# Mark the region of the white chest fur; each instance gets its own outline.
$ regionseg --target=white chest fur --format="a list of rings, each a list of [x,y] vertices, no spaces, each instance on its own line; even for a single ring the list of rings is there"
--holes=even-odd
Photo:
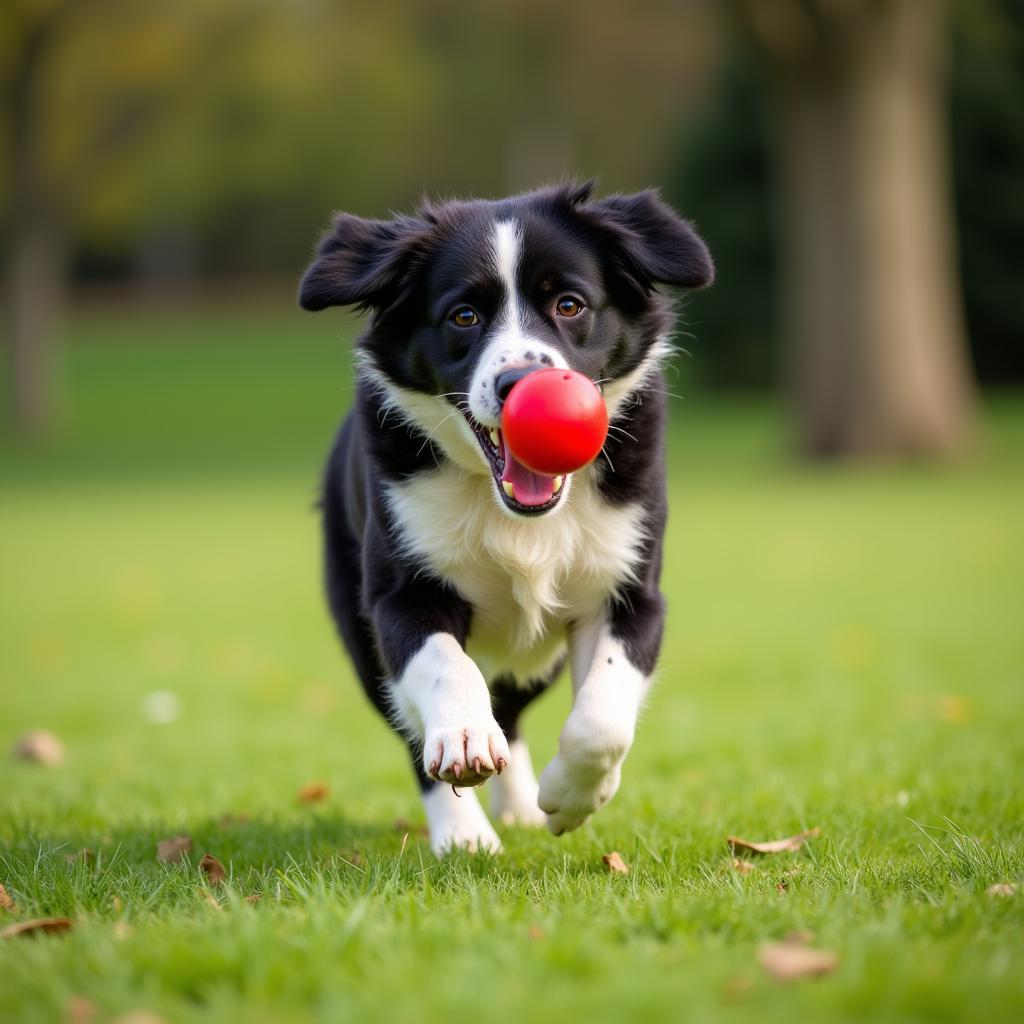
[[[541,518],[514,518],[502,509],[489,474],[471,473],[447,461],[438,469],[389,488],[388,499],[399,525],[401,545],[424,562],[432,574],[449,582],[473,607],[473,623],[467,649],[488,680],[507,672],[523,683],[552,665],[564,648],[566,623],[593,615],[621,585],[633,576],[645,535],[642,510],[637,506],[612,507],[602,499],[588,470],[576,474],[567,481],[569,489],[556,511]]]

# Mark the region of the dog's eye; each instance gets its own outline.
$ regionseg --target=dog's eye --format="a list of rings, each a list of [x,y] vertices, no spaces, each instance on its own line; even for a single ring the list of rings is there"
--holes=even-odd
[[[574,317],[580,314],[584,308],[581,301],[572,296],[567,295],[561,297],[556,304],[556,311],[559,316],[570,318]]]
[[[459,307],[451,315],[449,319],[452,324],[459,327],[466,328],[474,326],[479,323],[479,318],[474,310],[469,307]]]

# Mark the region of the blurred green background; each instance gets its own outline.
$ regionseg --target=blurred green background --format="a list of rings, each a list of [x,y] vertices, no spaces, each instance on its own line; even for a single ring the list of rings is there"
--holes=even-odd
[[[51,728],[67,745],[65,764],[50,771],[0,758],[0,874],[16,917],[67,913],[80,923],[65,944],[0,943],[0,1017],[63,1021],[74,998],[87,997],[98,1020],[145,1006],[175,1020],[373,1019],[386,990],[398,1020],[452,1016],[481,990],[525,1017],[616,1019],[639,999],[656,1020],[693,1006],[695,1019],[1021,1019],[1021,899],[993,900],[987,886],[1024,880],[1020,776],[1024,648],[1019,622],[1024,516],[1024,4],[1018,0],[654,0],[627,4],[438,2],[11,0],[0,13],[4,313],[0,450],[0,746],[32,727]],[[401,746],[366,704],[337,645],[321,597],[316,487],[332,432],[350,402],[355,319],[338,311],[305,316],[294,305],[295,283],[330,212],[409,210],[421,195],[502,194],[566,177],[598,177],[600,192],[657,186],[705,235],[718,263],[716,286],[681,301],[669,445],[671,504],[665,583],[671,611],[661,675],[617,799],[586,828],[562,840],[508,829],[500,862],[434,864],[415,832],[421,813]],[[807,927],[843,956],[843,971],[814,989],[772,989],[753,972],[758,944]],[[238,891],[263,894],[263,903],[213,917],[190,865],[156,864],[155,842],[182,830],[227,862]],[[817,825],[824,836],[805,860],[736,877],[723,838],[733,831],[764,839]],[[528,729],[541,765],[553,751],[567,699],[564,685],[531,714]],[[635,867],[626,889],[601,874],[600,855],[616,847]],[[297,805],[295,791],[315,778],[330,785],[324,806]],[[404,861],[394,816],[413,821]],[[245,811],[251,827],[225,830],[221,817]],[[82,846],[99,854],[90,864],[63,861]]]

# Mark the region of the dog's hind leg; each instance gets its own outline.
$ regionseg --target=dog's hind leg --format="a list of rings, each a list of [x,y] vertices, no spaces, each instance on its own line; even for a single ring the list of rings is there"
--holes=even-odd
[[[502,775],[493,779],[491,808],[494,818],[504,824],[515,824],[529,826],[544,826],[547,817],[538,804],[538,783],[527,744],[520,732],[520,716],[529,704],[548,689],[561,670],[561,662],[545,678],[520,684],[510,677],[500,677],[491,684],[492,705],[495,718],[508,739],[511,758],[508,767]]]

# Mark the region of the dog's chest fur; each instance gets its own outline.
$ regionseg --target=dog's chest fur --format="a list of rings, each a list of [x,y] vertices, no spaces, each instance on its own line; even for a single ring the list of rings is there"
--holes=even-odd
[[[524,683],[549,669],[564,650],[566,624],[593,616],[623,583],[633,579],[645,538],[642,508],[634,505],[614,506],[604,501],[589,470],[574,475],[559,513],[542,519],[513,519],[498,507],[490,477],[464,470],[448,461],[435,470],[389,487],[388,498],[400,532],[399,543],[409,553],[424,562],[429,572],[451,584],[474,610],[467,650],[489,680],[506,673]]]

